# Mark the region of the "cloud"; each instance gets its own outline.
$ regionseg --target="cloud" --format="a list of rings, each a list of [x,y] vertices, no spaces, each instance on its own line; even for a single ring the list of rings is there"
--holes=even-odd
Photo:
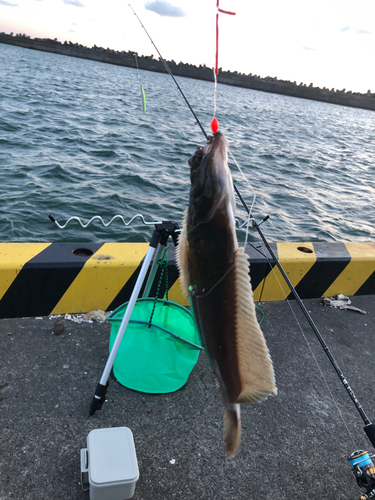
[[[0,5],[3,5],[11,7],[19,7],[19,5],[14,3],[9,2],[5,0],[0,0]]]
[[[315,48],[308,47],[304,46],[303,48],[304,50],[313,51],[317,51],[317,49]]]
[[[175,6],[171,4],[165,0],[153,0],[155,1],[145,3],[145,8],[158,14],[161,16],[172,17],[185,17],[186,15],[184,11],[179,7]]]
[[[357,34],[371,34],[371,31],[366,30],[362,29],[356,29],[355,32]],[[353,29],[348,26],[346,26],[339,31],[343,32],[350,31],[354,31]]]
[[[78,7],[84,7],[84,4],[79,0],[62,0],[64,4],[71,5]]]
[[[367,30],[360,29],[355,32],[358,34],[370,34],[371,32]]]

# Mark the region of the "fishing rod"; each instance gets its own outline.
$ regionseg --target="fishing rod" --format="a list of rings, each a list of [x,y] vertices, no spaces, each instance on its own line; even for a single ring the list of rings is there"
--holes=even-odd
[[[146,33],[152,44],[156,50],[160,58],[160,59],[169,75],[171,76],[177,87],[184,99],[186,103],[193,115],[201,129],[206,139],[208,139],[208,136],[203,127],[201,123],[197,117],[194,111],[183,92],[166,62],[159,51],[140,19],[132,7],[129,2],[129,6],[138,20],[142,27]]]
[[[282,275],[311,327],[319,341],[323,349],[335,370],[351,399],[365,424],[364,429],[372,445],[375,447],[375,424],[371,423],[354,393],[347,381],[342,371],[330,351],[328,347],[314,322],[298,294],[296,290],[293,286],[268,242],[259,226],[261,225],[255,221],[245,201],[235,184],[233,182],[235,191],[248,214],[251,219],[252,217],[252,224],[256,229],[272,258]],[[261,223],[268,219],[268,215]]]
[[[334,358],[318,329],[298,294],[281,265],[277,257],[273,251],[259,226],[269,218],[268,214],[261,222],[257,223],[253,217],[250,210],[234,182],[233,183],[234,188],[238,197],[249,216],[253,226],[258,232],[267,249],[286,282],[312,329],[345,388],[362,419],[365,425],[364,430],[373,447],[375,448],[375,425],[370,421],[350,386],[338,364]],[[371,470],[369,463],[374,467],[367,453],[360,450],[353,453],[349,459],[350,463],[359,485],[368,488],[365,498],[375,498],[375,471],[370,478],[367,471]],[[207,140],[208,137],[203,127],[167,64],[144,26],[129,3],[130,7],[155,48],[167,72],[171,76]]]
[[[290,289],[315,334],[344,386],[365,424],[364,429],[372,445],[375,447],[375,424],[371,423],[342,372],[315,324],[297,292],[293,286],[265,237],[257,222],[253,219],[252,224],[257,230],[273,260],[277,266]],[[236,192],[244,206],[250,217],[252,216],[245,202],[235,186]]]

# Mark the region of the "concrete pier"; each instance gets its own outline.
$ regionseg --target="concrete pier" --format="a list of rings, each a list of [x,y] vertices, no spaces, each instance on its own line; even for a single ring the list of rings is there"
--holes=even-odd
[[[89,495],[80,488],[80,449],[86,447],[86,436],[93,429],[128,425],[134,435],[140,475],[133,498],[141,500],[192,499],[218,500],[237,499],[241,500],[278,499],[346,500],[359,498],[361,492],[347,461],[348,455],[359,448],[374,452],[363,430],[363,422],[294,300],[258,303],[265,316],[261,325],[274,363],[279,394],[258,405],[242,405],[242,440],[237,456],[231,460],[225,459],[222,428],[223,406],[218,387],[205,354],[201,353],[186,385],[176,393],[153,395],[128,390],[111,377],[106,403],[93,417],[89,417],[89,407],[108,355],[109,323],[75,323],[60,317],[65,327],[60,335],[52,334],[56,318],[17,318],[0,320],[0,496],[1,500],[88,500]],[[368,314],[323,307],[319,299],[304,300],[305,305],[370,419],[375,419],[374,357],[375,353],[375,296],[352,296],[352,304]]]

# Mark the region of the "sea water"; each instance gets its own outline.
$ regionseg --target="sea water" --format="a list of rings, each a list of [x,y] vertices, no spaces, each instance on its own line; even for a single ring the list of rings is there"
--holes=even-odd
[[[64,230],[59,230],[47,217],[51,213],[61,225],[71,216],[79,216],[85,224],[93,215],[100,215],[107,223],[116,213],[128,220],[141,213],[147,221],[173,220],[180,223],[188,203],[190,186],[188,161],[197,148],[205,143],[205,138],[170,75],[143,71],[0,44],[0,242],[60,242],[149,241],[153,229],[138,222],[126,228],[119,221],[104,229],[97,221],[84,230],[74,221]],[[222,85],[218,85],[217,114],[221,129],[228,137],[232,153],[243,172],[243,177],[232,160],[230,165],[236,185],[258,220],[269,214],[270,218],[261,228],[269,241],[373,241],[375,222],[375,112]],[[184,78],[176,79],[208,134],[213,113],[214,83]],[[141,84],[146,91],[147,114],[142,111]],[[238,219],[246,220],[246,213],[238,201]],[[255,241],[260,237],[250,228],[249,241]],[[243,231],[238,231],[239,240],[244,240]]]

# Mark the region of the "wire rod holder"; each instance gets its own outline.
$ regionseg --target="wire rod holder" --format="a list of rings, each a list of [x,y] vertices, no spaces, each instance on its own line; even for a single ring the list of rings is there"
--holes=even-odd
[[[155,252],[159,245],[166,247],[168,243],[169,236],[171,236],[175,245],[177,245],[178,237],[175,231],[179,228],[178,224],[172,221],[163,221],[155,224],[155,228],[150,242],[148,251],[145,257],[139,274],[129,301],[125,314],[123,318],[103,372],[95,392],[89,411],[90,416],[94,415],[96,411],[102,408],[109,383],[108,379],[124,334],[128,325],[130,318],[144,282]],[[157,263],[155,258],[153,266]],[[151,268],[150,274],[153,272]]]
[[[113,216],[109,222],[105,223],[102,217],[98,215],[93,216],[87,223],[82,222],[82,220],[77,216],[73,216],[68,218],[64,224],[60,224],[51,214],[47,217],[61,230],[65,229],[68,225],[74,221],[78,222],[81,227],[85,229],[89,226],[96,221],[99,221],[103,227],[109,227],[114,221],[119,220],[126,227],[130,225],[137,219],[141,219],[141,223],[148,226],[153,225],[162,224],[162,221],[146,221],[142,214],[137,214],[132,217],[127,223],[123,216],[118,214],[118,215]],[[236,217],[235,222],[236,226],[239,230],[243,228],[250,222],[252,222],[252,227],[255,227],[255,219],[252,217],[248,217],[247,220],[241,223]],[[262,221],[258,223],[258,227],[269,218],[268,214]],[[176,228],[174,233],[180,233],[182,229]]]
[[[95,221],[99,221],[103,227],[109,227],[114,221],[119,220],[123,223],[124,226],[128,226],[133,223],[135,219],[139,218],[144,225],[151,225],[162,224],[162,221],[153,221],[149,222],[145,220],[144,216],[141,214],[135,214],[127,223],[122,215],[116,215],[107,223],[105,223],[102,217],[98,215],[93,216],[86,224],[82,222],[80,218],[76,216],[71,217],[61,226],[52,215],[48,216],[51,221],[60,229],[64,229],[73,221],[77,221],[82,228],[86,228]]]

